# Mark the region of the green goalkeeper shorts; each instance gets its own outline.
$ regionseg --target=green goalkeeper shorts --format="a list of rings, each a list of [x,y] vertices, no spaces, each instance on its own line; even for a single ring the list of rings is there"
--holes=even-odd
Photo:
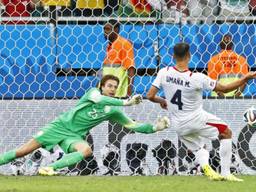
[[[55,146],[58,145],[62,148],[65,153],[73,152],[73,149],[70,150],[71,145],[77,143],[84,143],[85,145],[89,145],[88,144],[83,138],[83,137],[77,134],[72,132],[64,127],[60,122],[55,122],[49,124],[44,127],[33,137],[38,143],[42,145],[42,148],[44,148],[49,151],[50,150]]]

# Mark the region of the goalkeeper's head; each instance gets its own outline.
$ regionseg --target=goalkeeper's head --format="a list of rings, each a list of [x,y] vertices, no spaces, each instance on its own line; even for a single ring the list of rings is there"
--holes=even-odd
[[[119,84],[119,80],[118,77],[111,75],[107,75],[103,76],[103,77],[100,82],[100,90],[103,95],[113,97],[115,96],[116,92],[117,89]]]
[[[232,50],[233,48],[232,36],[229,34],[225,34],[227,35],[224,35],[220,43],[220,48],[223,50]]]

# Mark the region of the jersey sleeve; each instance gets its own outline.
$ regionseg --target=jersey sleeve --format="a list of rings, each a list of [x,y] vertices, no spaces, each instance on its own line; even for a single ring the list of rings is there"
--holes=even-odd
[[[163,69],[161,69],[158,73],[156,78],[153,82],[152,85],[158,88],[159,90],[161,88],[162,84],[163,73]]]
[[[204,74],[200,73],[199,72],[200,76],[199,74],[199,80],[201,84],[201,88],[205,90],[212,90],[210,91],[214,90],[217,81],[212,79],[208,76]]]
[[[153,125],[146,123],[139,123],[133,120],[129,117],[123,112],[120,110],[113,107],[111,113],[112,111],[112,114],[110,118],[108,119],[119,124],[125,127],[126,128],[136,132],[148,134],[150,133],[154,133],[156,131],[153,129]]]
[[[123,101],[122,99],[118,99],[102,95],[98,89],[93,89],[88,92],[87,100],[92,101],[90,102],[97,103],[102,105],[117,106],[123,106]]]

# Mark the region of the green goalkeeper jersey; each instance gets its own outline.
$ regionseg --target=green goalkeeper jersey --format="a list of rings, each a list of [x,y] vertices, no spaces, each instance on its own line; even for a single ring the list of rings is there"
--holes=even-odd
[[[91,129],[106,120],[110,120],[136,132],[142,133],[146,133],[146,134],[155,132],[156,130],[151,124],[145,123],[138,123],[130,118],[116,106],[124,106],[124,100],[114,98],[102,95],[98,88],[92,88],[80,99],[76,106],[67,112],[63,113],[53,121],[42,128],[34,137],[37,142],[42,145],[42,147],[48,150],[52,149],[55,145],[59,144],[63,150],[67,153],[69,152],[71,144],[78,141],[82,141],[84,137],[88,134]]]
[[[73,132],[82,136],[86,135],[89,131],[92,128],[106,120],[110,119],[111,115],[117,110],[119,110],[117,108],[112,106],[122,106],[123,104],[123,100],[109,97],[105,96],[101,94],[99,89],[95,88],[91,88],[79,101],[78,104],[74,108],[69,111],[64,113],[58,117],[55,121],[63,123],[63,127],[64,127],[72,132]]]

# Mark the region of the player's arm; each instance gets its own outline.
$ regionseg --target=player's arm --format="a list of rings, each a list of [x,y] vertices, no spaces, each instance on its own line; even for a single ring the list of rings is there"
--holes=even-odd
[[[153,85],[152,85],[150,89],[147,94],[147,98],[151,101],[157,103],[161,104],[160,105],[163,109],[167,109],[167,103],[165,99],[161,97],[157,96],[157,95],[159,89]]]
[[[167,109],[167,103],[165,99],[161,97],[157,96],[157,94],[159,90],[162,85],[162,79],[163,74],[166,69],[164,68],[162,69],[158,72],[158,73],[156,78],[152,84],[152,85],[147,94],[147,98],[151,101],[157,103],[161,104],[160,105],[163,109]]]
[[[139,104],[141,101],[142,103],[142,96],[140,95],[135,95],[133,96],[129,99],[119,99],[106,96],[102,95],[98,90],[94,90],[89,94],[88,99],[89,100],[95,103],[103,105],[118,106],[129,106]]]
[[[256,72],[250,72],[248,73],[240,79],[228,84],[222,84],[218,82],[217,82],[215,87],[214,90],[215,91],[217,92],[218,91],[225,93],[227,93],[236,89],[237,89],[246,83],[247,83],[247,81],[251,79],[256,78]]]
[[[243,92],[246,86],[246,84],[244,84],[238,88],[235,93],[235,97],[239,97]]]
[[[170,126],[170,122],[168,118],[166,117],[160,118],[154,127],[152,124],[144,123],[139,123],[135,121],[130,118],[123,112],[118,109],[111,109],[115,111],[112,112],[112,114],[109,120],[110,120],[119,124],[128,129],[136,132],[148,134],[163,130],[169,127]]]

